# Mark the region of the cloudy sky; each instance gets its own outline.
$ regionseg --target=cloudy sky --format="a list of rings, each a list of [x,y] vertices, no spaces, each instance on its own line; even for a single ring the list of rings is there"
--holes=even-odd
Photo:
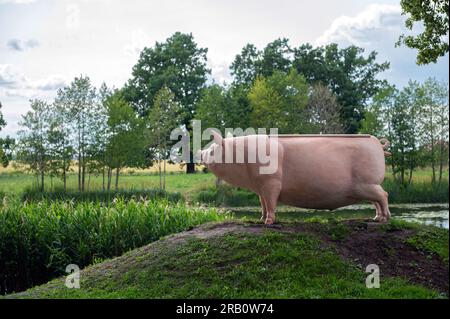
[[[246,43],[251,42],[260,48],[279,37],[289,37],[292,47],[308,42],[316,46],[334,42],[344,46],[352,44],[378,52],[379,61],[391,60],[391,69],[381,75],[401,88],[411,78],[421,81],[430,76],[448,82],[448,56],[440,59],[437,64],[422,66],[415,65],[415,51],[405,48],[395,48],[394,44],[401,33],[405,31],[404,22],[398,0],[317,0],[311,1],[301,0],[159,0],[0,0],[0,100],[3,105],[2,112],[9,125],[0,132],[0,136],[15,135],[21,115],[29,109],[29,98],[40,98],[51,101],[57,89],[70,82],[73,77],[83,74],[88,75],[97,86],[104,81],[110,86],[121,87],[127,80],[142,48],[164,40],[176,31],[192,32],[199,45],[208,48],[208,62],[212,72],[212,79],[220,83],[230,80],[228,67],[236,55]]]

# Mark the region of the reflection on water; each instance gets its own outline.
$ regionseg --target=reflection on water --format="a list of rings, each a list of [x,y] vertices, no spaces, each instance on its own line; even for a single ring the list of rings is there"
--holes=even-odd
[[[443,204],[391,204],[390,209],[392,218],[429,225],[433,225],[439,227],[449,229],[449,206],[447,202]],[[330,218],[370,218],[375,216],[374,206],[367,204],[349,206],[332,211],[314,210],[310,210],[285,206],[278,207],[277,212],[277,219],[280,221],[287,221],[300,220],[313,217]],[[238,208],[231,208],[237,218],[243,218],[258,219],[260,216],[260,207],[240,207]]]
[[[393,217],[398,219],[415,222],[422,223],[428,225],[432,225],[443,228],[449,229],[449,213],[448,208],[447,210],[433,211],[416,211],[418,212],[410,211],[403,211],[395,214]]]

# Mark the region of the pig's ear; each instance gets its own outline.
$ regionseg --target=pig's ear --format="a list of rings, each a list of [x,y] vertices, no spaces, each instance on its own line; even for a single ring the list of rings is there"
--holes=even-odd
[[[216,131],[214,131],[213,129],[212,134],[214,138],[214,142],[218,144],[219,145],[223,144],[222,143],[223,138],[222,138],[221,134]]]

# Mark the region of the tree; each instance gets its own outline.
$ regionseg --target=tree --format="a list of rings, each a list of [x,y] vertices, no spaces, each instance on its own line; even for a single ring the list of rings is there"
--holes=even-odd
[[[112,96],[113,92],[104,82],[98,91],[97,100],[98,109],[96,119],[96,126],[93,135],[94,144],[90,151],[91,151],[91,155],[94,160],[89,167],[89,171],[98,174],[102,174],[102,190],[106,191],[107,173],[110,178],[110,171],[108,167],[108,162],[106,150],[110,136],[108,121],[108,99]],[[108,181],[110,181],[109,177]]]
[[[226,93],[227,112],[226,113],[226,127],[233,128],[241,128],[244,130],[251,126],[250,120],[252,109],[248,96],[248,90],[244,86],[240,85],[231,85],[228,89]]]
[[[231,73],[234,77],[234,84],[243,85],[249,88],[258,76],[269,77],[276,71],[288,72],[292,64],[290,57],[292,51],[289,45],[289,40],[285,38],[278,38],[266,46],[263,50],[259,50],[252,44],[245,45],[240,54],[237,55],[231,65]]]
[[[412,30],[416,22],[421,22],[424,28],[423,32],[417,35],[401,35],[396,45],[398,46],[403,44],[410,48],[418,49],[417,64],[424,64],[435,63],[439,57],[444,56],[449,50],[448,36],[449,28],[449,4],[447,0],[401,0],[402,14],[408,16],[405,22],[405,26],[410,30]]]
[[[48,122],[47,120],[49,105],[41,100],[35,99],[30,101],[32,109],[22,116],[22,120],[18,124],[23,128],[18,132],[19,140],[19,146],[18,159],[29,165],[29,168],[36,173],[37,179],[37,184],[40,190],[44,192],[44,183],[45,173],[47,169],[47,163],[48,157],[46,141],[47,141],[47,132]]]
[[[217,84],[214,84],[204,89],[202,93],[196,108],[196,119],[201,120],[203,128],[217,128],[223,132],[229,123],[227,117],[227,110],[228,104],[227,93],[224,88]]]
[[[257,76],[259,71],[258,68],[258,63],[261,58],[261,54],[253,44],[246,44],[239,54],[235,58],[230,67],[232,76],[233,75],[235,84],[241,84],[249,86],[253,83]]]
[[[158,160],[158,166],[160,178],[160,189],[165,190],[166,182],[166,163],[169,159],[169,146],[171,142],[170,137],[170,132],[179,125],[182,114],[180,105],[177,102],[174,95],[169,88],[164,87],[156,94],[154,105],[151,112],[148,116],[149,132],[149,143],[151,148],[153,148]]]
[[[75,149],[78,162],[78,191],[85,191],[85,182],[86,170],[88,159],[88,150],[93,140],[89,134],[94,132],[90,130],[93,126],[93,122],[97,114],[97,109],[95,108],[96,90],[91,83],[89,77],[85,76],[81,76],[75,78],[70,85],[62,89],[58,95],[59,103],[64,106],[70,119],[71,130],[73,131],[73,145]]]
[[[442,173],[445,160],[445,147],[448,142],[448,90],[446,85],[440,83],[433,78],[429,78],[423,84],[418,87],[417,91],[419,112],[418,125],[420,143],[424,149],[426,163],[431,164],[432,174],[432,183],[441,182],[442,178]],[[436,175],[438,169],[438,178]]]
[[[390,119],[389,115],[393,107],[394,101],[397,91],[395,87],[388,84],[381,88],[378,92],[372,99],[371,104],[368,105],[365,112],[365,116],[361,123],[361,128],[359,132],[365,134],[370,134],[379,137],[390,135],[390,128],[389,130]]]
[[[74,148],[72,144],[72,137],[73,133],[72,126],[72,111],[70,107],[71,102],[67,100],[68,97],[63,89],[59,89],[56,97],[52,106],[52,113],[50,125],[49,138],[50,150],[51,148],[54,158],[54,164],[53,164],[56,175],[60,176],[63,182],[63,187],[64,191],[67,191],[67,178],[74,153]]]
[[[418,126],[419,107],[418,100],[418,92],[419,84],[413,81],[409,81],[408,85],[399,91],[392,87],[387,87],[382,93],[384,95],[377,99],[380,103],[383,100],[385,107],[383,111],[385,112],[384,117],[387,124],[387,137],[391,144],[390,149],[392,156],[388,159],[392,167],[394,177],[400,185],[405,186],[411,184],[414,169],[421,164],[419,153]]]
[[[364,132],[387,137],[391,143],[390,151],[392,155],[386,159],[391,166],[396,181],[405,187],[411,183],[414,169],[419,166],[431,165],[432,174],[432,183],[442,183],[444,166],[448,165],[449,116],[448,111],[448,84],[440,83],[431,77],[421,84],[410,80],[407,86],[400,91],[393,86],[387,85],[378,92],[369,108],[372,117],[369,123],[367,115],[363,124]]]
[[[319,83],[312,86],[307,106],[310,120],[313,127],[313,133],[324,133],[322,134],[332,133],[336,134],[345,132],[340,117],[341,106],[337,102],[336,98],[328,88]]]
[[[196,110],[196,119],[202,120],[202,128],[216,128],[225,134],[225,129],[242,129],[243,131],[250,126],[251,107],[248,97],[247,89],[242,85],[233,85],[227,89],[216,84],[214,84],[203,90],[202,95],[198,103]],[[220,185],[221,180],[217,177],[216,182],[216,186]],[[207,141],[203,141],[203,146],[209,142]]]
[[[107,189],[110,190],[112,178],[112,170],[116,169],[115,188],[117,192],[118,184],[120,171],[123,167],[128,166],[134,167],[141,166],[144,160],[144,142],[143,138],[142,122],[129,104],[125,100],[120,91],[116,91],[112,95],[108,97],[105,104],[108,112],[108,125],[109,137],[105,152],[106,162],[108,166],[108,184]]]
[[[197,103],[195,115],[196,119],[202,120],[202,128],[216,128],[223,132],[224,132],[225,128],[240,128],[245,129],[250,126],[250,115],[252,110],[248,96],[248,89],[241,85],[232,85],[229,87],[223,87],[217,84],[213,84],[202,91],[201,97]]]
[[[8,136],[5,138],[0,138],[0,162],[3,167],[7,167],[12,158],[12,149],[16,141]],[[3,115],[1,111],[2,105],[0,101],[0,132],[5,125],[6,127],[6,121],[4,120]]]
[[[48,173],[50,174],[51,182],[51,186],[53,186],[53,177],[60,177],[63,182],[64,191],[67,191],[67,172],[69,171],[72,158],[74,151],[72,145],[70,145],[70,137],[69,122],[67,117],[67,113],[63,106],[59,102],[57,98],[55,103],[49,107],[46,120],[47,120],[46,143],[47,147],[48,167]]]
[[[207,49],[198,47],[194,40],[192,34],[184,34],[177,32],[169,38],[163,43],[156,42],[154,47],[150,48],[144,48],[137,63],[133,68],[132,77],[127,84],[124,92],[125,98],[140,116],[145,117],[150,113],[158,91],[166,85],[173,93],[182,110],[183,115],[181,124],[185,125],[188,131],[191,132],[191,121],[193,117],[195,105],[199,98],[201,89],[205,87],[206,77],[210,72],[206,65],[207,57]],[[195,173],[195,165],[192,160],[187,166],[187,173]]]
[[[86,147],[85,151],[86,155],[86,172],[88,176],[87,189],[90,185],[91,174],[97,176],[101,173],[104,177],[105,170],[104,157],[106,145],[108,138],[108,123],[107,125],[108,115],[107,110],[104,105],[105,101],[113,92],[103,82],[99,90],[95,90],[96,93],[89,110],[89,116],[88,121],[90,129],[89,129],[86,140]]]
[[[338,104],[342,106],[341,111],[341,117],[346,133],[356,133],[360,128],[361,122],[364,117],[364,111],[366,104],[377,92],[384,85],[384,81],[377,78],[378,74],[389,68],[389,62],[379,63],[375,62],[377,54],[374,50],[364,57],[364,49],[354,46],[350,46],[341,50],[337,44],[330,44],[324,47],[313,48],[310,44],[306,44],[294,49],[294,56],[293,65],[298,72],[304,76],[309,84],[321,83],[326,86],[336,95]]]
[[[3,115],[1,111],[2,105],[1,101],[0,103],[0,131],[5,125],[6,127],[6,123],[3,117]]]
[[[8,136],[4,138],[0,138],[0,162],[2,166],[6,168],[8,166],[12,159],[13,151],[15,146],[16,140]]]
[[[252,107],[251,120],[252,127],[265,128],[278,128],[279,133],[286,134],[300,133],[307,131],[307,113],[306,111],[308,88],[307,84],[303,76],[298,74],[296,70],[292,70],[287,74],[280,71],[273,72],[273,75],[267,78],[262,77],[258,77],[254,83],[249,93],[249,99]]]

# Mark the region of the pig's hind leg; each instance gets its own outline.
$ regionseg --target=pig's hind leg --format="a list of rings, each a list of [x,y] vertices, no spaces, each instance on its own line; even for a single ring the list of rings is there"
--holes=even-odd
[[[280,193],[281,189],[281,183],[276,182],[278,183],[271,183],[267,185],[261,189],[261,197],[262,197],[265,204],[266,212],[266,216],[265,223],[266,225],[270,225],[274,223],[275,221],[275,211]]]
[[[381,205],[377,202],[375,201],[371,203],[375,204],[374,205],[376,209],[376,216],[372,219],[375,221],[380,221],[380,220],[382,217],[382,210]]]
[[[374,220],[381,222],[386,222],[389,220],[390,214],[388,206],[387,194],[380,185],[374,184],[358,184],[354,190],[357,198],[361,200],[368,200],[372,201],[375,205],[377,213]]]

